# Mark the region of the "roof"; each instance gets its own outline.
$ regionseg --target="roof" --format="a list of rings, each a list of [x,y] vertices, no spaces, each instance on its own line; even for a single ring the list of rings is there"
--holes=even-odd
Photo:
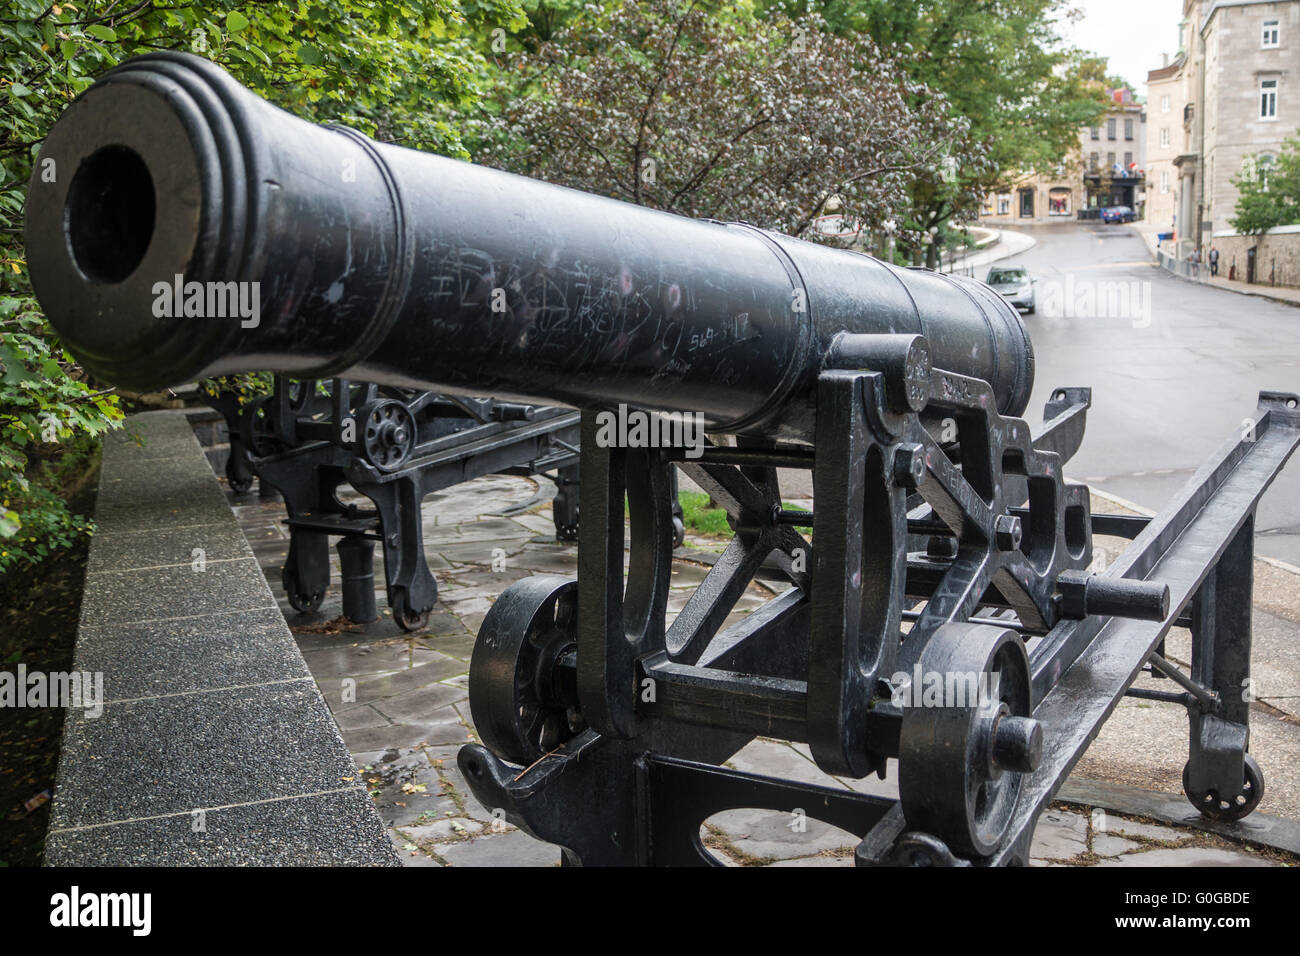
[[[1148,82],[1162,80],[1170,78],[1176,75],[1181,68],[1183,60],[1179,59],[1171,63],[1167,66],[1149,71],[1147,75]]]

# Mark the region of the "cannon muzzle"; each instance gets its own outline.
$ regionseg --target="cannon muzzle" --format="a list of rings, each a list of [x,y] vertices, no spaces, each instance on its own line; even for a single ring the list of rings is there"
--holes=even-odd
[[[1021,414],[1034,381],[1032,346],[1015,310],[980,282],[885,264],[867,256],[773,234],[746,224],[693,220],[439,156],[374,142],[349,128],[314,125],[266,103],[207,60],[181,53],[156,53],[133,59],[106,74],[69,107],[46,138],[29,190],[26,234],[30,275],[42,306],[68,348],[96,377],[140,390],[241,371],[272,370],[310,379],[339,374],[385,384],[585,406],[629,405],[703,413],[713,430],[808,438],[813,425],[812,385],[838,333],[925,336],[931,364],[990,382],[1002,413]]]

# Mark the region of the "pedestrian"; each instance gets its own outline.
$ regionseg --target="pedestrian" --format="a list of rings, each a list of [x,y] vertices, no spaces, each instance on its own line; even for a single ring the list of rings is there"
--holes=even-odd
[[[1218,266],[1220,254],[1218,248],[1212,246],[1209,253],[1209,260],[1212,276],[1217,276]]]

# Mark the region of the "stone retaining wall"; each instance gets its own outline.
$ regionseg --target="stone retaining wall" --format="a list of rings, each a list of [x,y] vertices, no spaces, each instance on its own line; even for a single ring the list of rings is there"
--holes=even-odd
[[[1220,251],[1219,275],[1226,278],[1231,277],[1244,282],[1247,274],[1247,250],[1256,247],[1256,284],[1292,287],[1300,287],[1300,227],[1288,227],[1297,231],[1276,231],[1257,236],[1215,235],[1211,243]]]

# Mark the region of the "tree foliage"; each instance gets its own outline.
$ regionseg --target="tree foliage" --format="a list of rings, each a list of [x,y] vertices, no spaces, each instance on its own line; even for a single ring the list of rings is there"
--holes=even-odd
[[[88,379],[47,325],[30,291],[22,249],[22,202],[35,151],[61,110],[97,76],[132,54],[164,49],[190,50],[217,62],[260,95],[300,115],[354,126],[382,140],[482,161],[687,215],[740,218],[806,237],[833,196],[842,215],[871,229],[895,219],[903,242],[917,244],[929,227],[974,216],[981,194],[1010,169],[1053,167],[1083,126],[1103,110],[1104,71],[1055,44],[1054,18],[1065,14],[1066,0],[748,0],[739,3],[606,0],[297,0],[11,0],[0,17],[0,536],[13,544],[34,536],[56,546],[83,525],[35,482],[31,459],[48,457],[48,446],[117,427],[124,411],[116,392]]]
[[[516,78],[499,89],[499,108],[471,127],[479,140],[477,160],[543,179],[687,216],[744,220],[797,236],[813,236],[812,225],[833,196],[840,216],[875,228],[888,219],[910,220],[909,197],[917,181],[938,183],[960,163],[978,168],[986,164],[986,148],[969,136],[969,122],[951,112],[945,99],[911,78],[866,35],[836,36],[815,13],[796,20],[754,18],[735,8],[660,0],[629,2],[589,7],[531,51],[514,54],[515,70],[526,80],[528,95],[519,96]]]
[[[1275,161],[1265,167],[1258,156],[1251,156],[1241,172],[1231,180],[1238,190],[1238,200],[1231,223],[1235,230],[1244,235],[1257,235],[1277,226],[1300,224],[1300,135],[1286,140]]]
[[[214,60],[255,91],[291,111],[320,120],[348,123],[389,142],[465,156],[455,117],[477,97],[492,68],[484,52],[492,29],[519,29],[528,24],[518,0],[403,0],[395,3],[358,0],[291,0],[285,3],[221,0],[172,3],[155,0],[11,0],[0,20],[0,290],[0,537],[23,542],[34,529],[55,543],[85,523],[30,481],[29,456],[34,447],[116,427],[124,416],[117,395],[88,380],[43,319],[29,287],[22,250],[22,205],[33,159],[41,140],[67,104],[100,74],[131,55],[162,49],[189,50]],[[0,572],[17,560],[16,546],[0,557]]]
[[[1095,123],[1107,109],[1105,63],[1067,46],[1060,38],[1061,22],[1073,16],[1071,0],[766,0],[762,8],[779,16],[817,10],[839,34],[866,33],[895,57],[913,80],[946,97],[955,113],[969,122],[969,139],[988,149],[988,162],[960,163],[957,179],[942,190],[922,181],[915,199],[923,228],[975,218],[981,197],[1021,172],[1051,172],[1077,149],[1079,129]]]

